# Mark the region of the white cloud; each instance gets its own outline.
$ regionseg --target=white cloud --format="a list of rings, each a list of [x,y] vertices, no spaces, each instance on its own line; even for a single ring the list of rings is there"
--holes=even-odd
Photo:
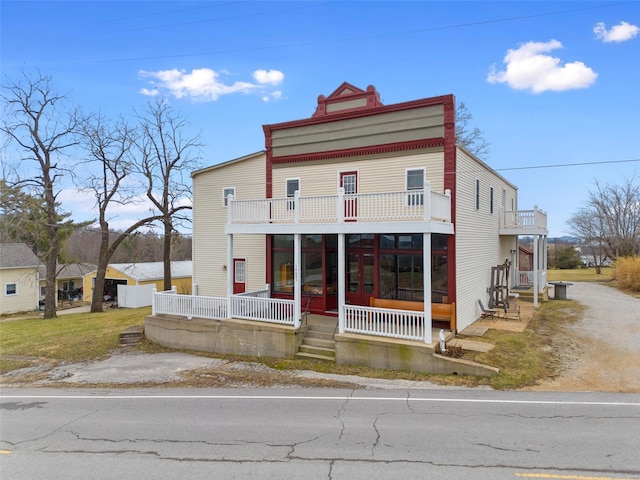
[[[546,54],[551,51],[562,47],[561,43],[555,39],[545,43],[539,42],[530,42],[523,44],[518,49],[509,49],[503,61],[506,65],[506,70],[496,71],[495,65],[491,68],[487,78],[488,83],[507,83],[511,88],[519,90],[529,90],[535,93],[541,93],[547,91],[561,91],[588,87],[594,83],[598,75],[583,63],[578,61],[562,64],[560,59]]]
[[[284,78],[284,74],[282,72],[275,70],[270,70],[268,71],[260,69],[261,70],[256,70],[253,74],[253,78],[260,84],[266,84],[275,86],[281,84]]]
[[[596,38],[601,40],[606,43],[615,42],[620,43],[631,39],[637,36],[640,31],[640,27],[628,23],[628,22],[623,21],[618,25],[614,26],[608,31],[604,22],[597,23],[593,30],[596,35]]]
[[[157,72],[143,71],[139,72],[140,77],[151,79],[152,89],[142,88],[139,93],[149,96],[158,95],[162,90],[177,98],[189,98],[193,100],[206,102],[218,100],[222,96],[237,93],[250,93],[256,91],[263,90],[265,85],[277,85],[283,81],[284,73],[273,70],[268,71],[262,70],[255,71],[253,75],[258,83],[238,81],[227,85],[220,77],[221,73],[225,74],[224,70],[220,73],[207,68],[199,68],[190,72],[176,69],[155,71]]]
[[[266,95],[262,97],[263,102],[268,102],[272,100],[278,100],[282,99],[282,91],[278,90],[277,90],[268,95]]]

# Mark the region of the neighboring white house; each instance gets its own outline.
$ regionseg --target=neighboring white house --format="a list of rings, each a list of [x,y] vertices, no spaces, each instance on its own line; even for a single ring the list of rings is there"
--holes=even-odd
[[[0,285],[2,289],[0,300],[0,314],[7,314],[25,311],[32,311],[38,309],[39,293],[39,280],[38,267],[40,262],[38,258],[26,244],[18,243],[0,243]]]
[[[432,343],[432,326],[460,331],[480,317],[479,299],[487,305],[494,267],[507,263],[517,273],[518,234],[534,237],[535,290],[546,285],[546,214],[537,209],[519,210],[516,187],[478,158],[455,144],[455,98],[448,95],[383,106],[373,85],[363,90],[345,82],[328,97],[320,96],[312,118],[263,126],[266,150],[193,172],[193,281],[199,296],[226,298],[230,303],[226,318],[258,318],[241,312],[249,303],[241,294],[259,296],[267,283],[271,313],[289,307],[289,320],[294,329],[301,328],[302,312],[337,318],[336,340],[343,345],[338,357],[350,363],[363,356],[348,344],[351,334],[391,337]],[[433,320],[434,312],[454,309],[451,321],[443,324]],[[371,308],[379,300],[393,300],[391,310]],[[371,318],[382,318],[381,327],[374,327]],[[402,334],[392,331],[403,321]]]

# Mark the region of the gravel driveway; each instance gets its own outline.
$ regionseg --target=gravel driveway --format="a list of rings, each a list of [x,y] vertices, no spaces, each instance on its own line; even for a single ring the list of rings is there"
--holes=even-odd
[[[562,374],[554,379],[542,383],[530,390],[573,391],[640,392],[640,300],[610,287],[596,283],[576,282],[567,288],[567,299],[576,300],[586,307],[583,319],[570,326],[571,337],[571,345]]]

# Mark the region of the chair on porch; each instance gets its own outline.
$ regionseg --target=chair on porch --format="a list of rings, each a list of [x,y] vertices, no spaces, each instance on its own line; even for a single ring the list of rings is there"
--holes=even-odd
[[[497,311],[492,309],[485,309],[485,308],[481,300],[477,300],[481,310],[481,318],[491,318],[495,322],[497,321],[496,316]]]

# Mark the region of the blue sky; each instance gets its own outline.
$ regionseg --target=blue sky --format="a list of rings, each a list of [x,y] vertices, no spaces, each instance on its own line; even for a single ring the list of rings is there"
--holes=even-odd
[[[1,72],[9,78],[37,69],[53,77],[56,87],[87,111],[99,111],[114,118],[142,108],[153,95],[162,94],[191,124],[192,132],[202,131],[202,165],[211,165],[264,149],[262,125],[311,117],[319,94],[328,95],[345,81],[362,88],[375,84],[384,105],[450,93],[466,105],[491,147],[486,162],[519,187],[519,209],[531,209],[535,204],[548,213],[550,236],[567,235],[566,219],[584,204],[595,182],[618,184],[635,175],[640,183],[640,2],[550,2],[305,1],[287,2],[263,1],[143,1],[21,2],[1,1]],[[91,203],[70,190],[59,195],[77,220],[91,216]],[[127,226],[126,214],[135,216],[148,206],[131,206],[112,219],[112,226]],[[1,157],[10,162],[16,155],[8,150]]]

